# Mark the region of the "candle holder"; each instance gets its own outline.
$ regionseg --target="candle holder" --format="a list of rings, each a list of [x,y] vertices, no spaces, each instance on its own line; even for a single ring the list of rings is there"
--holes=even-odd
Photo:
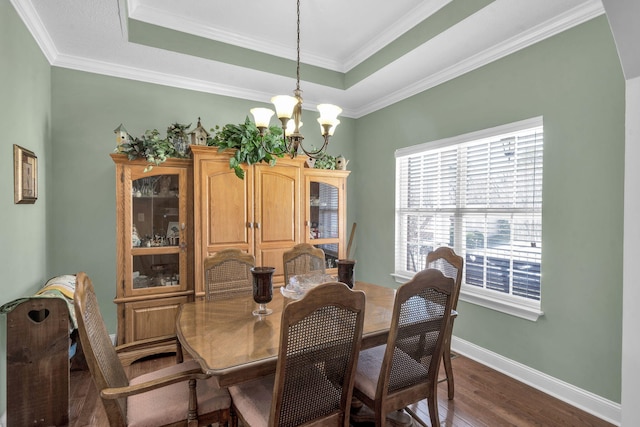
[[[337,259],[338,273],[338,281],[346,284],[349,288],[353,288],[355,282],[354,277],[354,269],[356,261],[349,259]]]
[[[252,312],[253,315],[258,316],[268,315],[274,312],[265,305],[272,300],[273,294],[273,289],[272,278],[275,268],[273,267],[254,267],[250,270],[253,276],[253,299],[258,304],[258,308]]]

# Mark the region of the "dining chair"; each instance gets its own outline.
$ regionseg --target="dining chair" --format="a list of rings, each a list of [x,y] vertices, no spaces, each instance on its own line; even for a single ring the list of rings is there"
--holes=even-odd
[[[411,280],[398,288],[396,292],[387,344],[361,351],[358,362],[353,396],[373,410],[375,425],[381,427],[385,425],[387,414],[405,407],[426,398],[432,426],[439,426],[437,399],[437,377],[444,346],[445,334],[451,313],[454,289],[454,280],[446,277],[437,269],[427,269],[417,273]],[[410,346],[405,345],[408,340]]]
[[[253,280],[251,272],[251,268],[255,266],[255,259],[254,255],[246,253],[236,248],[228,248],[220,251],[209,257],[204,260],[204,273],[205,293],[207,301],[232,297],[244,293],[250,294],[252,292]]]
[[[427,268],[434,268],[439,270],[447,277],[454,278],[454,292],[453,296],[452,309],[456,311],[460,292],[464,264],[464,260],[461,256],[457,255],[453,249],[449,247],[444,246],[437,248],[427,254],[426,263]],[[454,399],[454,382],[451,353],[451,341],[453,325],[455,318],[451,316],[449,326],[445,336],[445,341],[443,355],[443,362],[446,376],[448,391],[448,400]]]
[[[289,284],[289,278],[294,275],[303,274],[314,272],[325,273],[325,255],[323,250],[308,243],[296,244],[291,250],[283,252],[283,260],[285,285]]]
[[[364,320],[365,292],[349,289],[344,283],[328,282],[311,289],[302,299],[287,303],[282,314],[279,350],[275,374],[229,387],[232,400],[232,426],[236,427],[238,418],[242,420],[244,426],[256,427],[269,426],[306,426],[315,425],[348,427],[356,363],[361,341]]]
[[[230,414],[230,397],[227,390],[219,388],[216,379],[203,374],[197,362],[192,360],[139,376],[129,380],[120,361],[106,329],[99,307],[92,282],[83,271],[77,274],[74,298],[74,307],[77,319],[79,336],[93,381],[100,395],[110,426],[176,426],[180,425],[197,426],[215,423],[227,425]]]

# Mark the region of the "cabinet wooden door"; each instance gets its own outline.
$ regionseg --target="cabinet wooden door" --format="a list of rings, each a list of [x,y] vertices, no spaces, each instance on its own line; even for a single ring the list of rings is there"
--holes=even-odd
[[[125,333],[124,342],[129,343],[151,338],[175,335],[175,323],[180,305],[188,301],[189,296],[180,296],[131,302],[122,304],[122,319],[125,324]],[[128,365],[140,358],[163,352],[176,352],[176,343],[163,343],[148,349],[143,348],[118,354],[122,363]]]
[[[228,156],[218,157],[203,160],[199,159],[197,186],[199,196],[196,200],[195,210],[199,215],[198,227],[202,240],[201,245],[209,256],[225,248],[234,247],[250,253],[253,251],[254,237],[252,230],[253,218],[253,169],[246,168],[244,180],[239,179],[229,167]]]
[[[274,283],[282,283],[284,279],[284,272],[282,260],[283,253],[300,242],[301,216],[301,198],[300,179],[301,169],[299,165],[279,161],[275,166],[261,165],[255,165],[255,247],[256,265],[276,267],[273,278]]]
[[[235,153],[231,150],[219,153],[215,147],[191,146],[194,157],[194,213],[196,226],[195,235],[196,246],[195,279],[196,298],[204,296],[204,284],[203,263],[205,258],[225,248],[237,248],[254,255],[258,266],[272,266],[276,268],[273,278],[275,285],[283,282],[282,253],[301,241],[301,218],[302,214],[301,179],[305,158],[279,158],[274,166],[263,163],[244,167],[245,178],[240,180],[229,166],[229,159]]]

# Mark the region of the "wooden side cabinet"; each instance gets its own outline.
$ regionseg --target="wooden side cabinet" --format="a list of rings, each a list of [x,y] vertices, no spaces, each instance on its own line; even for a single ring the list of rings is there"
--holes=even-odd
[[[119,345],[134,343],[142,340],[175,334],[175,318],[179,304],[193,298],[193,229],[192,192],[193,186],[192,161],[187,159],[169,159],[161,165],[147,170],[148,163],[141,160],[129,161],[125,155],[111,154],[116,166],[116,208],[117,216],[116,229],[117,273],[116,298],[118,321],[117,341]],[[136,357],[145,357],[145,351],[138,351]],[[148,355],[161,349],[149,348]],[[175,346],[169,346],[167,350],[175,350]]]

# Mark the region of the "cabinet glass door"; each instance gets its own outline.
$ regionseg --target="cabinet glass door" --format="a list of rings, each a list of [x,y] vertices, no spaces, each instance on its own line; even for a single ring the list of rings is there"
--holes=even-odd
[[[145,177],[131,180],[131,250],[130,267],[131,289],[136,290],[163,287],[162,292],[168,291],[167,287],[180,286],[181,266],[184,265],[181,237],[184,226],[184,219],[181,219],[180,190],[181,173],[152,175],[148,171]]]
[[[340,226],[339,221],[339,188],[326,182],[309,181],[309,237],[311,244],[325,251],[326,268],[333,268],[337,267],[336,261],[339,256],[338,243]]]

